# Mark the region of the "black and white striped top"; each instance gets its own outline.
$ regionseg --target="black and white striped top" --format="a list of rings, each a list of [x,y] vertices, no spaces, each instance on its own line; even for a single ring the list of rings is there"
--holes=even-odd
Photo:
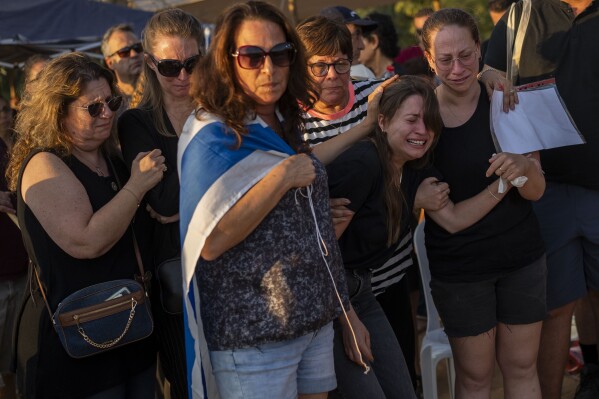
[[[382,81],[380,80],[366,80],[364,81],[354,81],[350,82],[350,93],[348,104],[343,110],[331,115],[322,114],[314,110],[311,110],[304,114],[305,120],[305,130],[303,136],[303,140],[307,142],[310,146],[314,146],[350,129],[358,124],[367,116],[368,97]]]
[[[369,93],[370,95],[383,80],[358,80],[350,82],[350,94],[348,104],[343,110],[331,115],[322,114],[312,110],[305,114],[305,130],[303,138],[310,146],[314,146],[347,131],[357,125],[366,117]],[[399,282],[405,274],[406,269],[413,264],[411,253],[413,248],[412,241],[412,235],[409,231],[400,241],[394,252],[392,257],[379,268],[373,270],[372,281],[372,290],[375,295],[385,292],[386,288]]]

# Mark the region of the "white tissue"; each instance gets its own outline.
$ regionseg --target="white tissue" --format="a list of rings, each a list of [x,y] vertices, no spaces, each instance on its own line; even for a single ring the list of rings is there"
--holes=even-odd
[[[522,187],[528,180],[529,179],[525,176],[520,176],[510,181],[511,185],[515,187]],[[502,194],[506,191],[507,185],[506,179],[502,178],[500,178],[498,189],[498,193]]]

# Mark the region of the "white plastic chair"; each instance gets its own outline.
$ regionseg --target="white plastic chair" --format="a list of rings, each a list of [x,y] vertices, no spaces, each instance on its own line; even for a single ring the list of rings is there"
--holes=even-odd
[[[455,372],[451,348],[447,336],[442,329],[438,313],[432,298],[430,290],[430,275],[429,264],[424,241],[424,228],[425,222],[423,221],[416,228],[414,234],[414,246],[420,270],[425,299],[427,314],[427,325],[425,334],[423,338],[420,353],[421,371],[424,399],[438,399],[437,382],[437,377],[436,373],[438,362],[443,359],[447,359],[447,367],[448,381],[450,397],[454,398],[455,376]]]

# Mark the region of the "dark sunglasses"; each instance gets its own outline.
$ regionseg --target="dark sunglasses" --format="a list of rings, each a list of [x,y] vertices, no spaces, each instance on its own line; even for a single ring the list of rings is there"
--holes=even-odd
[[[313,75],[318,77],[322,77],[327,75],[331,66],[333,67],[337,74],[345,74],[349,72],[351,68],[351,61],[343,59],[337,61],[334,63],[317,62],[309,65],[311,71]]]
[[[116,112],[121,106],[123,100],[123,96],[115,96],[106,98],[103,102],[102,100],[89,104],[85,106],[70,105],[75,108],[86,109],[91,117],[97,117],[101,115],[104,111],[104,107],[106,104],[112,112]]]
[[[131,52],[132,50],[139,54],[143,52],[143,47],[141,43],[136,43],[129,46],[121,48],[109,56],[110,57],[117,55],[121,58],[127,58],[131,56]]]
[[[183,68],[189,75],[193,70],[193,69],[199,60],[200,54],[195,55],[188,58],[183,61],[169,59],[165,59],[158,61],[151,53],[146,53],[152,61],[156,66],[158,71],[162,76],[167,77],[178,77]]]
[[[263,67],[266,56],[270,57],[273,64],[280,67],[287,67],[294,63],[297,50],[295,48],[292,43],[284,42],[285,43],[280,43],[271,48],[269,52],[265,52],[262,48],[255,46],[244,46],[240,47],[233,53],[231,55],[236,58],[239,66],[244,69],[258,69]]]

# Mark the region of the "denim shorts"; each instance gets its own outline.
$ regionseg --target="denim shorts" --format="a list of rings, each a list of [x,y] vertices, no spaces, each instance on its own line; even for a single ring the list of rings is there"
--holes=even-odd
[[[332,322],[317,331],[291,340],[261,345],[256,347],[210,352],[213,373],[222,399],[263,399],[267,398],[296,399],[299,394],[313,394],[327,392],[335,388],[337,384],[334,370],[333,349],[333,329]]]
[[[524,267],[511,272],[499,275],[487,280],[476,282],[446,282],[432,279],[430,285],[433,299],[443,323],[447,335],[451,337],[461,337],[476,336],[492,329],[499,323],[508,325],[529,324],[543,320],[547,316],[546,301],[546,282],[547,270],[544,254],[540,259]]]
[[[599,290],[599,190],[594,190],[574,185],[548,182],[544,195],[541,199],[533,204],[541,229],[541,233],[546,244],[548,273],[547,284],[547,301],[548,309],[552,310],[572,302],[584,296],[588,289]]]

